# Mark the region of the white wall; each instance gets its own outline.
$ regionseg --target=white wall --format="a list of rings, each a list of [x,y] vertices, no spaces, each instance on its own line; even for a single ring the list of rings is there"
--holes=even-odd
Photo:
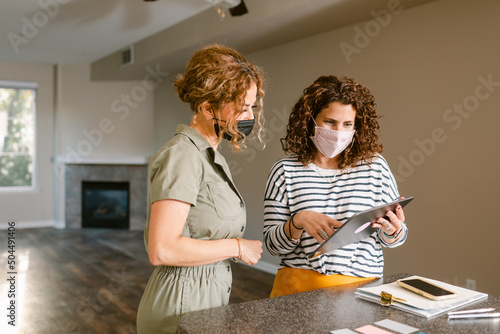
[[[154,141],[155,151],[162,147],[166,142],[174,136],[177,124],[189,124],[193,115],[193,113],[190,108],[189,104],[182,102],[175,91],[173,85],[173,81],[175,81],[175,75],[171,75],[159,86],[154,95],[154,103],[155,107],[154,116]]]
[[[151,155],[153,148],[153,94],[156,87],[159,83],[149,77],[147,81],[109,82],[90,82],[90,64],[59,65],[58,118],[58,154],[61,159],[72,162],[105,159],[120,159],[130,157],[147,157]]]
[[[18,192],[0,193],[0,227],[6,227],[9,220],[16,221],[18,227],[64,226],[63,170],[59,169],[66,162],[118,162],[147,163],[149,158],[154,152],[153,128],[154,120],[153,110],[154,90],[165,80],[150,68],[144,70],[144,80],[124,82],[90,82],[90,64],[70,64],[57,66],[8,63],[0,63],[1,80],[21,80],[38,82],[39,86],[37,100],[37,188],[32,192]],[[56,156],[56,164],[51,162]]]
[[[0,62],[0,80],[23,81],[36,82],[38,85],[36,106],[37,110],[36,119],[36,186],[33,191],[11,192],[0,192],[0,228],[6,228],[9,221],[15,221],[17,228],[53,226],[53,177],[51,159],[53,152],[53,90],[54,83],[53,66],[18,63]]]
[[[64,163],[118,163],[147,164],[149,158],[154,152],[153,128],[154,120],[154,92],[164,79],[149,68],[145,70],[144,79],[140,81],[116,82],[90,82],[90,64],[85,64],[58,65],[57,72],[58,83],[57,100],[56,144],[57,150],[57,168],[56,187],[57,197],[55,215],[56,227],[65,227],[64,170]]]

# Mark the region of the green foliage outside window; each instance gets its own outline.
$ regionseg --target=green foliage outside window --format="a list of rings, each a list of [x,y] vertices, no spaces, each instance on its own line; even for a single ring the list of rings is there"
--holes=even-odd
[[[36,90],[29,88],[11,88],[0,85],[0,188],[34,187],[34,159],[35,139],[34,141]]]

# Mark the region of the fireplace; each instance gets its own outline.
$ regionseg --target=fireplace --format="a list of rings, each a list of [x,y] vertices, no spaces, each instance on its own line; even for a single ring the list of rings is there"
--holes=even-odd
[[[127,228],[126,225],[131,230],[143,230],[146,223],[147,215],[147,164],[131,164],[117,163],[113,164],[93,163],[73,163],[64,165],[64,206],[65,228],[78,228],[89,227],[83,223],[83,215],[88,216],[89,213],[84,214],[83,202],[85,195],[88,191],[83,190],[83,184],[88,182],[91,187],[99,184],[115,187],[107,190],[104,199],[99,200],[100,204],[107,202],[106,197],[128,199],[128,221],[127,225],[120,223],[114,223],[112,227],[119,226],[118,228]],[[108,209],[103,205],[94,218],[98,220],[91,223],[94,227],[102,227],[109,222],[106,218],[112,214],[105,214]],[[90,189],[90,196],[86,196],[92,203],[95,189]],[[121,208],[114,208],[115,216],[117,211],[121,212]],[[124,195],[126,188],[129,195]],[[127,187],[121,184],[129,183]]]
[[[110,228],[129,229],[129,182],[113,182],[91,181],[82,181],[82,228]]]

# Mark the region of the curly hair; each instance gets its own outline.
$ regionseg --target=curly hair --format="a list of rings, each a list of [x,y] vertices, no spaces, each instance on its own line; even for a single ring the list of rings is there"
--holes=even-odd
[[[244,137],[237,129],[236,120],[243,110],[247,90],[254,84],[257,86],[257,93],[256,108],[253,108],[255,123],[253,132],[260,143],[264,146],[263,135],[263,98],[265,94],[263,89],[264,81],[262,69],[249,63],[242,54],[231,48],[218,44],[212,44],[195,52],[188,63],[184,75],[180,74],[174,82],[175,89],[180,99],[185,102],[190,104],[192,110],[196,113],[200,112],[201,103],[208,102],[217,111],[222,109],[226,103],[235,102],[235,111],[232,117],[228,120],[226,130],[234,136],[231,142],[236,151],[245,148]]]
[[[366,87],[351,78],[331,76],[321,76],[310,86],[304,89],[303,94],[293,108],[290,115],[285,138],[281,139],[282,149],[288,154],[296,155],[305,167],[313,161],[317,150],[310,137],[314,132],[315,125],[313,119],[332,102],[338,102],[345,105],[350,105],[355,109],[356,113],[354,128],[356,130],[352,144],[339,155],[338,168],[343,169],[350,166],[354,166],[360,161],[370,162],[373,155],[382,152],[383,146],[378,141],[380,127],[378,121],[379,116],[375,110],[375,102],[374,97]]]

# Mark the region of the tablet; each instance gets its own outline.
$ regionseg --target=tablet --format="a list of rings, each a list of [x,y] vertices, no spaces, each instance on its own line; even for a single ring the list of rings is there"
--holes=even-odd
[[[353,215],[326,240],[315,249],[312,253],[308,254],[309,259],[321,253],[327,253],[347,245],[357,242],[366,238],[378,229],[370,227],[371,225],[378,217],[385,217],[385,213],[388,211],[394,211],[397,205],[399,204],[403,207],[405,206],[415,198],[413,197],[406,197],[406,198],[374,207],[364,211],[359,212]]]

